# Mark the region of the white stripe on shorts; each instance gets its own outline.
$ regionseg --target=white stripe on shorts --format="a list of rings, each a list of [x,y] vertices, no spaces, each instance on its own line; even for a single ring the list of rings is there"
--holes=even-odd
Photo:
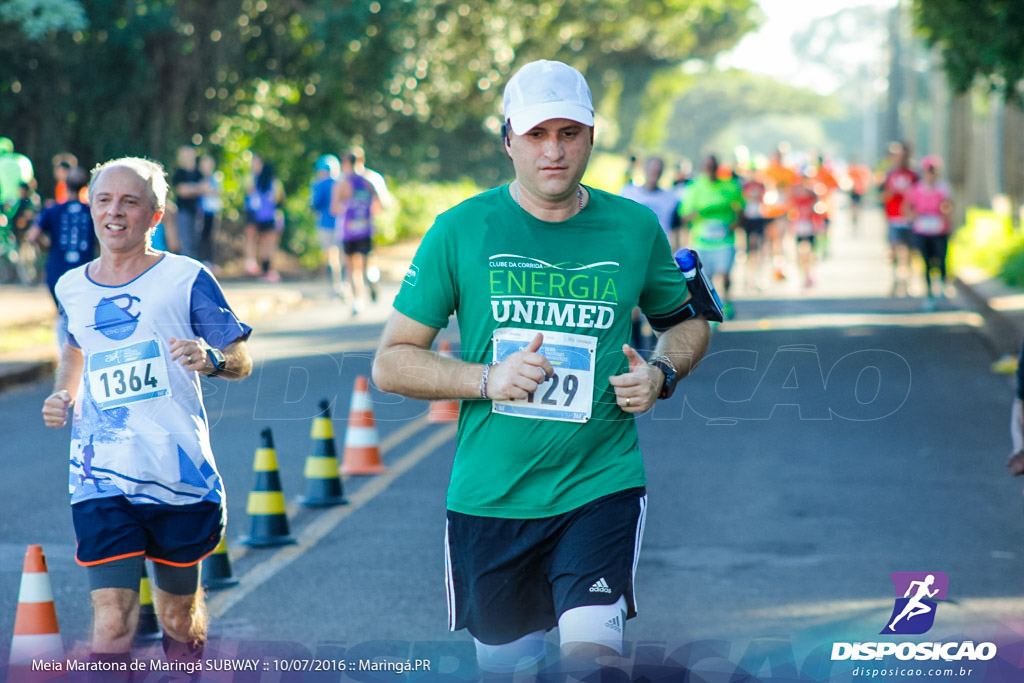
[[[633,588],[633,608],[635,612],[639,612],[637,604],[635,578],[645,526],[647,499],[646,494],[639,498],[640,509],[635,536],[634,555],[632,568],[631,581]]]
[[[449,523],[446,519],[445,544],[445,583],[446,587],[449,621],[449,631],[455,631],[456,610],[452,563],[452,556],[449,539]]]

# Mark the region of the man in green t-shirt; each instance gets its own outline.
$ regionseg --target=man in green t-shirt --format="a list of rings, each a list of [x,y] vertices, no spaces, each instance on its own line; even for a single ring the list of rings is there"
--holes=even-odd
[[[483,193],[438,216],[420,246],[396,298],[374,362],[373,379],[382,390],[422,399],[462,399],[456,454],[447,499],[447,579],[451,629],[467,628],[475,639],[481,670],[510,673],[532,666],[543,658],[545,632],[558,625],[563,656],[582,662],[603,654],[621,654],[624,621],[635,614],[632,581],[645,518],[645,474],[633,415],[650,410],[704,356],[710,328],[692,300],[654,213],[637,203],[580,184],[593,147],[593,108],[589,87],[580,72],[560,62],[542,60],[523,66],[505,86],[503,143],[515,169],[515,181]],[[650,363],[629,346],[630,312],[638,304],[660,335]],[[455,312],[461,336],[461,359],[445,358],[430,350],[436,335]]]
[[[732,305],[729,299],[731,281],[730,274],[735,258],[735,228],[744,205],[740,186],[733,178],[723,179],[718,177],[719,165],[716,156],[709,156],[704,159],[701,173],[686,190],[680,212],[689,225],[690,244],[700,255],[706,273],[710,275],[723,300],[723,308],[727,318],[732,318]]]

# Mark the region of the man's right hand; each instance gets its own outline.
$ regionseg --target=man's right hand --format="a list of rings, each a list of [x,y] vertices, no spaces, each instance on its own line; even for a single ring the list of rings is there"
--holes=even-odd
[[[555,373],[547,358],[538,352],[543,343],[543,335],[539,332],[523,350],[509,355],[490,371],[487,386],[487,397],[492,400],[525,399],[536,390],[538,386]]]
[[[61,390],[51,395],[45,399],[42,411],[44,422],[47,427],[56,428],[60,428],[66,425],[69,413],[73,400],[69,392],[65,390]]]

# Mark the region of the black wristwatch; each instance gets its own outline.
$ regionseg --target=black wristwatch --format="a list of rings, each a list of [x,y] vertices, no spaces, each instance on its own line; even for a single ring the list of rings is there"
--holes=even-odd
[[[677,374],[673,362],[666,356],[662,355],[649,360],[649,364],[659,369],[664,373],[665,377],[664,383],[658,399],[667,399],[673,394],[677,381]]]
[[[226,366],[226,360],[224,354],[219,349],[213,348],[207,348],[206,353],[207,357],[214,367],[214,371],[206,376],[211,377],[215,377],[222,373]]]

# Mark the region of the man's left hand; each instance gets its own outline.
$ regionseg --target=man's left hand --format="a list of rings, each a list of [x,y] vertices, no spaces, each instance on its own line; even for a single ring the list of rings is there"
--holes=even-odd
[[[1007,467],[1011,475],[1017,476],[1024,474],[1024,451],[1018,451],[1010,456],[1007,462]]]
[[[629,371],[623,374],[612,376],[608,380],[614,388],[618,405],[624,412],[636,414],[645,412],[653,406],[659,395],[664,378],[662,371],[656,367],[650,365],[641,357],[639,353],[627,344],[623,344],[623,352],[629,360]]]
[[[173,337],[169,339],[172,359],[178,361],[187,371],[204,373],[211,368],[206,352],[206,345],[201,339],[193,340],[180,340]]]

